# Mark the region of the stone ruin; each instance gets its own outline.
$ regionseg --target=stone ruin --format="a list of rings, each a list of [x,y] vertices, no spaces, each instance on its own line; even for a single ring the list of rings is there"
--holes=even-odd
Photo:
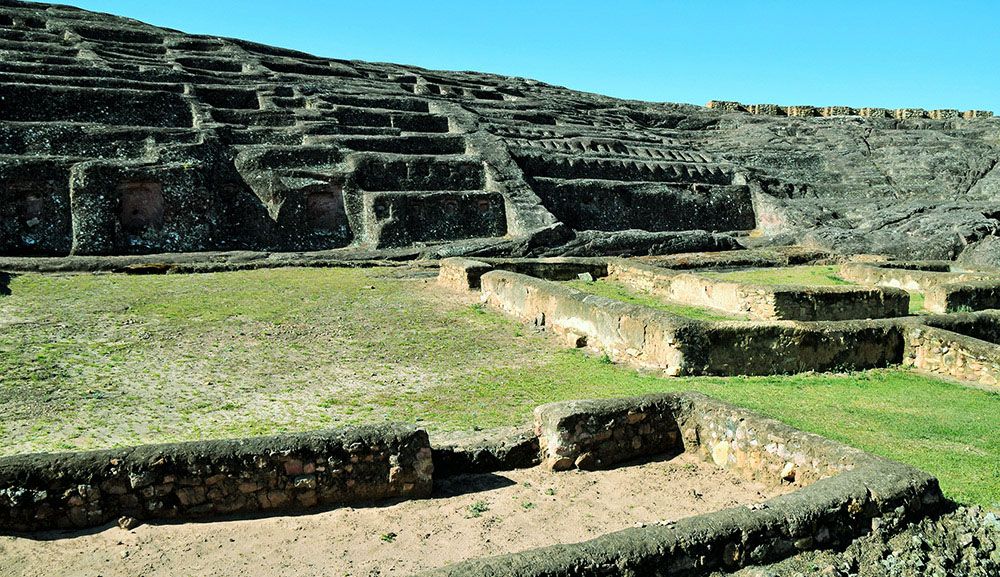
[[[563,336],[569,346],[595,348],[613,359],[673,375],[769,374],[907,365],[992,388],[1000,381],[1000,239],[1000,120],[983,111],[790,106],[713,101],[707,107],[619,100],[520,78],[331,59],[241,40],[192,35],[65,6],[0,0],[0,266],[5,270],[167,272],[310,264],[327,267],[338,259],[444,257],[439,281],[453,288],[479,290],[489,306]],[[378,500],[428,497],[435,477],[538,466],[554,470],[607,468],[628,460],[684,451],[750,478],[795,485],[796,491],[757,508],[726,510],[666,526],[636,528],[586,541],[443,568],[433,574],[585,575],[622,571],[695,575],[779,560],[800,552],[843,545],[881,523],[897,527],[940,510],[943,499],[932,476],[692,393],[607,401],[576,401],[537,408],[533,433],[472,446],[432,445],[426,432],[404,424],[248,439],[0,458],[0,532],[92,528],[119,517],[181,520],[235,514],[267,514]],[[699,273],[705,268],[790,265],[863,252],[906,259],[853,259],[841,269],[856,287],[768,287],[721,281]],[[581,274],[607,278],[670,300],[746,315],[747,321],[699,321],[587,294],[557,284]],[[805,244],[803,253],[746,250],[643,261],[609,257]],[[907,316],[908,291],[925,292],[930,315]],[[175,253],[225,252],[188,259]]]
[[[739,506],[665,523],[617,531],[580,543],[543,547],[487,558],[474,558],[420,574],[446,576],[511,575],[700,575],[780,560],[801,552],[845,544],[878,524],[901,525],[939,511],[945,503],[936,479],[920,471],[799,430],[693,392],[608,400],[553,403],[535,408],[533,431],[509,435],[491,433],[484,439],[462,443],[431,443],[426,432],[411,426],[394,424],[229,441],[194,442],[77,453],[28,455],[0,458],[0,533],[95,527],[124,515],[122,526],[133,526],[141,520],[171,519],[180,521],[238,514],[278,514],[326,507],[431,497],[433,479],[540,466],[549,471],[608,469],[639,459],[689,453],[718,468],[768,486],[790,486],[795,490],[751,506]]]
[[[802,243],[839,252],[867,252],[949,259],[994,237],[1000,228],[994,209],[1000,186],[999,120],[980,113],[877,113],[872,109],[749,106],[714,101],[709,107],[619,100],[519,78],[330,59],[241,40],[192,35],[71,7],[0,0],[0,256],[116,255],[208,251],[364,251],[378,255],[519,256],[646,254],[723,249],[762,243]]]
[[[482,302],[517,319],[562,336],[569,347],[586,347],[613,360],[671,375],[767,375],[822,371],[852,371],[905,365],[995,390],[1000,384],[1000,273],[952,269],[951,263],[940,261],[895,261],[861,258],[841,264],[840,275],[857,286],[764,285],[714,278],[705,271],[829,262],[830,253],[794,249],[785,251],[747,251],[678,255],[667,258],[443,259],[438,283],[458,291],[479,290]],[[580,276],[591,279],[608,278],[635,292],[680,305],[693,306],[733,316],[734,320],[701,320],[583,292],[559,283]],[[926,314],[909,315],[910,291],[923,294]]]
[[[960,111],[956,109],[942,109],[928,110],[917,108],[890,109],[869,107],[857,108],[842,106],[833,106],[819,107],[807,105],[786,106],[770,104],[744,104],[733,101],[719,101],[713,100],[706,104],[706,108],[722,110],[729,112],[742,112],[758,115],[801,117],[814,117],[855,116],[875,118],[892,118],[900,120],[914,118],[928,118],[937,120],[985,118],[990,118],[994,115],[992,111],[976,110]]]

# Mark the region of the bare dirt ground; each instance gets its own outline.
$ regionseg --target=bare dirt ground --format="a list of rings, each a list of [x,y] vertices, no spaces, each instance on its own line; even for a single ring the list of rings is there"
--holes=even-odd
[[[91,534],[49,534],[31,539],[0,536],[0,574],[4,577],[52,576],[109,577],[294,575],[298,577],[405,575],[471,558],[514,552],[553,544],[579,542],[641,523],[652,524],[765,500],[783,491],[767,489],[684,454],[675,458],[597,472],[550,473],[539,468],[486,475],[456,477],[439,482],[434,499],[402,502],[380,507],[344,508],[310,515],[202,523],[143,525],[129,532],[116,526]]]

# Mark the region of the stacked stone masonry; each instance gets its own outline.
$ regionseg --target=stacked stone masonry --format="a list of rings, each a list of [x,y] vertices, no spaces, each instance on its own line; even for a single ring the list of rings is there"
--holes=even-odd
[[[950,263],[901,261],[844,263],[840,275],[868,286],[842,287],[769,286],[727,281],[691,273],[686,269],[738,266],[784,266],[827,257],[822,253],[766,250],[633,259],[445,259],[440,263],[439,283],[456,291],[480,290],[482,302],[533,326],[562,336],[570,347],[587,347],[614,360],[661,371],[668,375],[761,375],[815,371],[860,370],[901,364],[994,388],[1000,380],[1000,325],[994,311],[955,314],[955,312],[997,308],[1000,279],[995,273],[971,271],[953,272]],[[578,278],[608,278],[635,292],[655,296],[667,303],[699,307],[758,320],[704,321],[579,291],[554,281]],[[949,314],[933,316],[909,315],[909,293],[897,287],[926,294],[926,309]]]
[[[431,495],[433,466],[431,451],[426,432],[412,428],[392,425],[240,440],[195,442],[90,452],[14,456],[0,459],[0,528],[11,532],[94,527],[125,516],[140,519],[186,519],[224,515],[296,511],[321,506],[338,505],[396,498],[419,498]]]
[[[576,544],[555,546],[461,563],[422,574],[429,576],[515,575],[524,576],[593,576],[615,574],[694,576],[777,560],[809,549],[835,547],[871,530],[873,519],[891,523],[921,517],[940,508],[942,496],[935,480],[907,466],[889,462],[699,395],[687,393],[594,401],[572,401],[541,406],[535,410],[535,424],[544,463],[553,468],[606,468],[632,459],[686,451],[739,474],[772,485],[791,483],[801,488],[790,494],[769,500],[761,506],[735,508],[665,524],[628,529]]]
[[[971,110],[961,111],[953,109],[942,109],[928,110],[916,108],[891,109],[881,108],[856,108],[841,106],[818,107],[807,105],[797,105],[787,106],[771,104],[744,104],[733,101],[722,101],[712,100],[707,103],[706,108],[732,112],[743,112],[757,115],[803,117],[861,116],[863,117],[905,119],[914,118],[927,118],[937,120],[986,118],[993,118],[993,111]]]
[[[712,322],[696,321],[651,308],[587,294],[553,282],[496,269],[479,277],[484,303],[521,320],[570,337],[569,341],[585,340],[588,346],[604,351],[614,360],[661,370],[670,375],[714,374],[719,375],[796,373],[814,370],[859,370],[899,364],[902,356],[903,336],[901,327],[894,320],[880,320],[798,323],[786,321],[756,322]]]
[[[679,303],[711,308],[759,320],[833,321],[872,318],[888,318],[906,316],[909,304],[908,292],[894,288],[765,286],[746,283],[722,281],[692,273],[673,274],[659,267],[618,259],[610,262],[609,277],[630,287]]]
[[[874,523],[898,524],[934,513],[944,502],[935,479],[925,473],[789,427],[693,392],[595,401],[572,401],[541,406],[535,410],[535,434],[489,435],[475,443],[429,447],[425,433],[406,426],[391,425],[237,441],[207,442],[72,454],[18,456],[0,459],[0,533],[30,531],[61,527],[93,527],[123,514],[146,518],[182,519],[237,513],[271,514],[297,509],[429,496],[432,476],[480,473],[545,463],[550,469],[604,469],[638,458],[653,458],[687,452],[736,474],[769,485],[793,485],[796,490],[754,507],[737,507],[661,525],[629,529],[584,542],[471,561],[429,572],[434,575],[604,575],[612,567],[650,575],[653,567],[667,568],[670,575],[704,575],[712,571],[774,561],[808,550],[836,547],[870,531]]]

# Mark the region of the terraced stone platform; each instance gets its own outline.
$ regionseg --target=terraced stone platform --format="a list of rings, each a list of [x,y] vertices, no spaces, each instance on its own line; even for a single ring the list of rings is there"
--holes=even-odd
[[[950,259],[1000,232],[993,205],[1000,191],[997,142],[1000,121],[981,111],[888,114],[865,108],[745,106],[713,101],[709,107],[627,101],[579,92],[533,80],[467,72],[439,72],[401,65],[330,59],[241,40],[192,35],[71,7],[3,0],[0,4],[0,198],[0,255],[103,255],[240,250],[268,251],[375,250],[436,246],[440,256],[638,255],[730,248],[743,244],[802,242],[837,251],[898,253]]]

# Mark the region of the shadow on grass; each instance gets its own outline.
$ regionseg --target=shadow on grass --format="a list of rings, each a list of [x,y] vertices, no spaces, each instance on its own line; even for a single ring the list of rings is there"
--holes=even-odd
[[[0,271],[0,296],[8,296],[12,294],[12,292],[9,286],[11,281],[18,276],[11,273],[4,272]]]

